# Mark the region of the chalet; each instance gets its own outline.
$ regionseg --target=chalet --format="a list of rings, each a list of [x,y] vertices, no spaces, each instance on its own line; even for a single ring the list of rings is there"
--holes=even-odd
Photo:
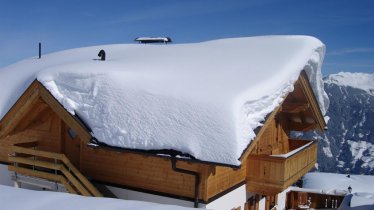
[[[312,140],[291,139],[290,131],[324,130],[326,126],[323,116],[328,102],[323,89],[320,71],[324,55],[324,45],[316,38],[304,36],[265,36],[257,37],[226,39],[192,44],[170,45],[110,45],[75,49],[49,54],[40,59],[31,58],[0,70],[0,85],[2,92],[0,99],[0,160],[12,173],[16,185],[22,187],[22,182],[32,183],[31,178],[46,180],[56,184],[56,189],[86,196],[101,196],[111,194],[119,198],[150,201],[214,209],[281,209],[285,199],[285,190],[315,166],[317,155],[317,142]],[[107,52],[106,61],[99,62],[92,59],[101,48]]]

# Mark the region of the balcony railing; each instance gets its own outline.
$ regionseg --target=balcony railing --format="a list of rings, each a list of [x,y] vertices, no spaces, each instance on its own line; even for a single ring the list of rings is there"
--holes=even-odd
[[[289,139],[289,144],[290,152],[280,155],[249,155],[247,163],[247,191],[265,195],[274,195],[282,191],[293,184],[313,167],[317,159],[317,141],[297,140]]]
[[[56,182],[56,186],[60,182],[70,193],[88,196],[102,197],[102,195],[87,179],[84,175],[80,173],[77,169],[64,154],[37,150],[36,149],[37,142],[29,142],[11,146],[8,160],[11,164],[8,166],[8,170],[15,172],[15,176],[17,180],[17,174],[20,174],[31,177],[35,177],[46,180]]]

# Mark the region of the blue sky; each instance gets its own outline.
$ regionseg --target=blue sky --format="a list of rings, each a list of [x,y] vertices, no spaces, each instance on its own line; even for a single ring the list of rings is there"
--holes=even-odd
[[[175,43],[197,42],[219,38],[264,35],[293,34],[311,35],[317,37],[327,45],[327,51],[323,68],[324,75],[341,71],[349,71],[374,72],[374,0],[316,0],[312,1],[294,0],[194,0],[179,1],[143,0],[130,1],[120,0],[116,1],[112,0],[54,0],[0,0],[0,68],[27,57],[36,56],[38,42],[43,42],[43,53],[52,52],[72,48],[95,45],[119,43],[133,43],[134,38],[141,36],[170,36]]]

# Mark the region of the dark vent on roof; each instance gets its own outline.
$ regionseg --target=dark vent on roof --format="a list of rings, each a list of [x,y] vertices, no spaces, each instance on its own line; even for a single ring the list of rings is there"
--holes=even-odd
[[[100,60],[105,61],[106,57],[106,54],[104,50],[100,50],[98,54],[98,55],[100,58]]]
[[[39,52],[38,57],[40,60],[41,56],[41,42],[39,42],[38,46]]]

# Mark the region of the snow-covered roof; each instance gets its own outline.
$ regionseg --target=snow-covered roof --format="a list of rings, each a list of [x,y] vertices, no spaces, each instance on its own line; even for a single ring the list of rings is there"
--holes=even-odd
[[[292,191],[301,192],[305,192],[319,194],[334,195],[341,196],[345,196],[347,193],[347,191],[341,190],[326,190],[320,189],[302,188],[293,186],[289,186],[291,187],[287,188],[286,192]]]
[[[326,191],[330,191],[339,190],[344,191],[348,193],[348,188],[350,185],[352,189],[352,193],[359,192],[374,193],[374,176],[366,175],[353,175],[351,174],[349,178],[344,174],[328,173],[314,172],[312,173],[307,173],[303,178],[303,188],[318,189]]]
[[[135,39],[135,41],[139,41],[141,42],[146,41],[144,42],[151,41],[149,42],[158,41],[167,42],[171,42],[171,39],[168,37],[139,37]]]
[[[68,111],[73,114],[77,113],[90,127],[98,140],[109,145],[126,148],[148,150],[171,149],[190,154],[199,160],[234,165],[240,165],[239,158],[255,136],[254,129],[261,126],[266,116],[274,110],[282,101],[286,94],[293,90],[293,85],[302,70],[306,71],[323,113],[325,113],[328,99],[323,87],[321,68],[325,50],[324,44],[316,38],[305,36],[264,36],[256,37],[224,39],[192,44],[154,45],[121,44],[89,47],[63,51],[46,55],[40,59],[30,58],[0,70],[0,87],[2,91],[0,98],[0,119],[6,113],[33,80],[37,78]],[[107,52],[107,61],[93,60],[101,48]]]
[[[14,210],[26,209],[31,210],[48,210],[52,209],[57,210],[73,209],[78,210],[88,210],[86,209],[95,210],[131,210],[135,209],[140,210],[184,210],[193,209],[184,207],[172,205],[168,205],[146,202],[116,199],[97,197],[88,197],[59,192],[37,191],[23,189],[0,185],[0,203],[1,209]]]

